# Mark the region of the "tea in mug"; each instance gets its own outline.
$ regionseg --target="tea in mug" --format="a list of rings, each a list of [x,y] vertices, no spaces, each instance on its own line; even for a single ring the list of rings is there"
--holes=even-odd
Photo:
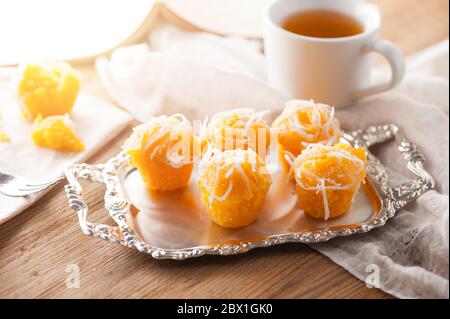
[[[335,38],[352,36],[362,33],[364,30],[363,25],[356,19],[348,15],[336,11],[328,10],[308,10],[294,13],[285,18],[281,25],[283,29],[300,35],[312,37],[325,38]]]

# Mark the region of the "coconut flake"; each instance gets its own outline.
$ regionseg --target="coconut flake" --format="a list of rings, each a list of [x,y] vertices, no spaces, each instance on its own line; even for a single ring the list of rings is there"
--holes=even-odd
[[[199,178],[207,190],[209,194],[208,198],[210,205],[216,200],[222,201],[226,199],[231,193],[233,185],[233,180],[231,180],[227,190],[221,197],[216,195],[219,182],[220,173],[225,170],[224,179],[230,179],[234,172],[238,172],[242,179],[250,195],[252,195],[251,185],[249,179],[241,165],[242,163],[249,162],[253,158],[257,161],[256,153],[252,150],[234,150],[222,152],[220,150],[213,148],[208,148],[200,164],[200,174]],[[213,160],[214,156],[213,154],[220,154],[220,161],[215,163],[220,163],[216,170],[212,183],[212,187],[208,187],[203,180],[203,178],[206,174],[208,163]],[[247,162],[245,156],[245,155],[247,155]]]
[[[336,149],[335,147],[319,144],[311,144],[297,157],[293,164],[295,168],[295,179],[298,186],[304,190],[311,191],[321,192],[324,206],[324,217],[326,221],[329,217],[330,213],[326,193],[327,190],[348,190],[354,187],[358,186],[358,180],[354,178],[354,182],[344,185],[331,178],[319,176],[304,166],[308,163],[310,163],[314,168],[317,160],[323,158],[324,156],[338,158],[341,164],[338,165],[343,165],[343,160],[351,161],[359,169],[355,169],[351,172],[355,177],[361,173],[365,166],[364,161],[354,156],[346,150],[340,149]],[[315,182],[315,186],[306,186],[303,182],[303,177],[307,178]],[[339,173],[337,177],[343,177],[343,173]]]
[[[254,125],[258,123],[265,125],[267,125],[263,119],[270,111],[266,110],[257,112],[255,109],[247,108],[240,108],[221,112],[214,115],[209,123],[202,125],[201,131],[200,135],[205,138],[209,135],[215,135],[215,130],[222,127],[218,124],[222,122],[226,119],[235,116],[238,118],[239,123],[243,123],[242,133],[244,140],[248,140],[247,131]],[[226,137],[221,137],[226,141],[234,142],[234,138],[225,136]]]
[[[324,219],[325,221],[329,219],[330,215],[329,207],[328,202],[325,185],[325,181],[323,178],[321,181],[321,185],[320,185],[322,193],[324,209]]]
[[[188,119],[183,114],[177,113],[168,117],[164,115],[152,118],[147,122],[135,127],[131,136],[124,142],[123,151],[140,149],[144,152],[153,146],[155,143],[168,134],[180,134],[185,132],[192,133],[192,126]],[[169,165],[176,168],[181,167],[186,159],[185,157],[181,156],[175,151],[169,151],[166,155],[166,159]],[[152,130],[155,130],[147,141],[143,148],[142,146],[142,142],[147,132]],[[150,155],[151,160],[155,157],[159,149],[159,146],[154,149]]]
[[[274,126],[278,126],[282,121],[287,121],[295,132],[304,139],[309,142],[322,143],[331,145],[335,143],[338,138],[339,130],[334,115],[335,114],[334,107],[331,107],[325,104],[315,104],[313,100],[308,101],[306,100],[291,100],[285,104],[285,108],[279,117],[274,121]],[[309,109],[311,113],[310,123],[313,127],[313,133],[306,133],[306,127],[299,121],[298,114],[300,112],[307,112]],[[323,139],[319,141],[318,140],[322,135]]]

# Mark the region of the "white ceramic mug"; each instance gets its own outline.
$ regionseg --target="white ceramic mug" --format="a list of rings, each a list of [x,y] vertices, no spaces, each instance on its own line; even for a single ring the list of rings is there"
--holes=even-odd
[[[313,99],[318,102],[326,103],[341,108],[348,106],[358,99],[390,89],[396,85],[402,80],[405,70],[404,60],[399,49],[390,42],[379,39],[380,23],[380,17],[378,7],[364,1],[354,0],[280,0],[271,4],[266,11],[264,41],[268,80],[272,86],[291,98]],[[364,31],[358,35],[338,38],[321,38],[304,36],[287,31],[281,27],[283,20],[291,14],[308,10],[331,10],[346,14],[356,19],[362,24]],[[384,56],[389,63],[392,71],[390,80],[385,83],[377,84],[370,84],[373,55],[372,52],[376,52]]]

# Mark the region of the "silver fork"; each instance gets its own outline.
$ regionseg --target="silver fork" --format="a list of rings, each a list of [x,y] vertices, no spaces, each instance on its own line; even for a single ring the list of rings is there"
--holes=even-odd
[[[9,196],[16,197],[20,197],[25,196],[42,191],[54,185],[63,179],[63,177],[49,181],[41,183],[36,182],[22,177],[4,173],[0,172],[0,193]]]

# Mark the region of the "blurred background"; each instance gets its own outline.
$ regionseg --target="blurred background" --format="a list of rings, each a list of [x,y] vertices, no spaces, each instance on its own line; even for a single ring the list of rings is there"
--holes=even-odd
[[[157,17],[162,15],[173,23],[195,30],[202,30],[225,35],[237,35],[253,38],[260,38],[262,31],[262,11],[272,0],[109,0],[6,0],[0,2],[0,65],[9,65],[31,60],[69,60],[73,62],[90,60],[99,55],[119,46],[142,42]],[[383,20],[382,37],[396,43],[406,55],[427,47],[448,37],[448,21],[449,0],[369,0],[379,6]]]

